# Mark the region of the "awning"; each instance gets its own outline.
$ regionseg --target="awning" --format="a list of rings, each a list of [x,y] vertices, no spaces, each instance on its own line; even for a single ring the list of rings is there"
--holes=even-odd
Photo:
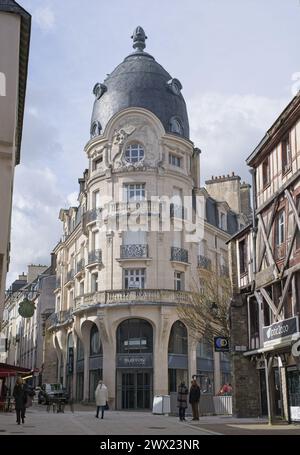
[[[20,375],[20,376],[25,375],[27,375],[32,371],[29,369],[17,366],[7,364],[3,363],[0,363],[0,378],[15,376]]]

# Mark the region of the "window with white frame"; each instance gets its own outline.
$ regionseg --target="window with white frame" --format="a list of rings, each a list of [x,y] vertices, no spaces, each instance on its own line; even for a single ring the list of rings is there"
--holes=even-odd
[[[124,272],[124,285],[125,289],[144,289],[145,285],[145,269],[125,269]]]
[[[99,231],[93,231],[92,234],[92,240],[91,249],[92,251],[99,250],[100,248],[100,236]]]
[[[184,273],[176,271],[174,273],[174,288],[176,291],[180,291],[184,290]]]
[[[169,164],[173,166],[180,167],[181,167],[182,161],[181,157],[178,156],[170,153],[169,156]]]
[[[92,208],[95,209],[100,208],[100,192],[99,190],[92,192]]]
[[[276,246],[278,246],[285,242],[285,211],[283,210],[281,210],[277,216],[276,223]]]
[[[142,145],[138,143],[135,143],[128,146],[125,151],[125,160],[130,163],[135,163],[139,162],[144,159],[145,154],[144,149]]]
[[[91,276],[91,291],[92,293],[97,292],[98,292],[98,273],[93,273]]]
[[[140,183],[142,184],[125,184],[124,187],[124,193],[125,201],[128,202],[141,201],[145,200],[145,184]]]
[[[219,213],[219,228],[225,231],[227,230],[226,215],[226,213],[222,212],[221,210]]]

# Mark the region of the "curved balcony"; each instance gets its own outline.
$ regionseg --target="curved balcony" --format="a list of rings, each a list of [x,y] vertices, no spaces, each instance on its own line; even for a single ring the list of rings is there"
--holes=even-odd
[[[102,264],[102,250],[98,249],[100,250],[94,250],[88,253],[88,262],[87,267],[92,267],[90,266]]]
[[[152,303],[169,304],[190,303],[192,294],[190,292],[170,290],[148,289],[136,289],[132,290],[128,289],[123,290],[109,291],[105,291],[89,294],[75,298],[75,304],[74,311],[76,311],[97,305],[101,305],[137,303]]]
[[[171,247],[171,261],[186,263],[187,265],[188,261],[188,251],[184,249],[176,247]]]

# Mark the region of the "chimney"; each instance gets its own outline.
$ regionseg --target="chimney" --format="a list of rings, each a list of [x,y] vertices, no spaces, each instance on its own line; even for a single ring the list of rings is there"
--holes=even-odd
[[[50,265],[51,269],[51,275],[55,275],[56,273],[56,255],[53,251],[51,254],[51,267]]]

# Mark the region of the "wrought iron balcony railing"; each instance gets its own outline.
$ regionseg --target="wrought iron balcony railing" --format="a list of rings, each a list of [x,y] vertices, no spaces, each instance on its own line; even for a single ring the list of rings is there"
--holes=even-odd
[[[198,258],[198,267],[208,270],[211,270],[212,262],[208,257],[201,255],[199,255]]]
[[[78,273],[84,269],[85,265],[85,263],[84,259],[81,259],[81,260],[77,262],[76,267],[76,273]]]
[[[129,245],[122,245],[120,249],[120,255],[121,259],[140,258],[148,258],[148,245],[146,244],[131,244]]]
[[[99,248],[99,250],[94,250],[90,252],[89,251],[88,258],[88,265],[96,263],[102,263],[102,252]]]
[[[184,249],[176,247],[171,247],[171,261],[176,261],[181,262],[188,263],[188,251]]]

